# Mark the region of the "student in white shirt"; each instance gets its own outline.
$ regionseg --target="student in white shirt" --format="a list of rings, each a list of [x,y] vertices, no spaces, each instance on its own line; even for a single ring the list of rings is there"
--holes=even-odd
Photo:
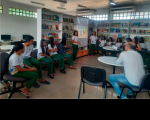
[[[101,53],[99,54],[105,56],[106,52],[103,48],[104,47],[107,45],[105,36],[103,36],[101,41],[100,39],[99,42],[100,44],[97,48],[97,53]]]
[[[22,53],[24,53],[25,48],[23,44],[19,43],[18,45],[17,43],[10,54],[9,63],[9,70],[12,76],[16,77],[20,77],[25,78],[28,80],[26,83],[25,87],[23,88],[21,93],[27,97],[30,97],[30,91],[32,90],[30,90],[37,80],[38,78],[38,73],[36,68],[32,67],[30,67],[23,62],[23,58]]]
[[[107,46],[112,46],[113,39],[111,38],[113,37],[110,37],[108,43],[107,41]],[[109,55],[111,55],[111,51],[107,50],[106,49],[107,53],[107,57]]]
[[[41,41],[41,44],[39,48],[38,47],[37,59],[46,63],[48,70],[48,74],[47,75],[51,78],[53,79],[54,78],[53,69],[53,61],[50,57],[50,56],[46,54],[48,53],[49,55],[49,51],[47,47],[46,42],[43,38]],[[49,84],[50,83],[46,81],[45,83]]]
[[[53,42],[55,42],[53,37],[52,36],[49,40],[48,45],[49,52],[51,57],[57,59],[59,64],[60,72],[64,74],[66,74],[66,71],[64,70],[65,66],[65,58],[56,52],[58,52],[58,50],[55,43]]]
[[[39,74],[38,72],[39,77],[38,81],[42,82],[46,82],[47,81],[43,79],[42,71],[42,67],[40,62],[35,58],[33,56],[33,52],[32,54],[33,48],[34,37],[29,35],[30,36],[26,36],[25,40],[27,41],[23,44],[25,46],[25,50],[23,54],[22,52],[23,60],[24,58],[24,63],[31,67],[36,66],[36,69],[37,67]],[[39,88],[40,86],[40,84],[39,86],[36,82],[34,86],[35,88]]]
[[[143,51],[145,49],[146,47],[146,46],[144,42],[144,38],[142,37],[140,37],[139,40],[139,44]]]
[[[97,38],[95,30],[90,38],[89,45],[90,46],[89,49],[88,57],[90,54],[92,49],[92,56],[94,56],[94,54],[96,47],[96,42],[98,38]]]
[[[139,87],[140,85],[140,83],[145,74],[143,61],[141,55],[136,51],[135,50],[136,46],[135,43],[131,42],[127,44],[125,48],[127,50],[124,52],[122,52],[116,62],[118,63],[116,64],[119,64],[124,65],[124,69],[125,73],[124,74],[114,75],[110,75],[109,78],[110,82],[112,85],[117,94],[120,96],[121,92],[120,85],[119,87],[118,83],[122,83],[133,87]],[[132,91],[129,88],[128,93],[128,95],[133,95]],[[126,94],[122,94],[121,99],[126,99],[128,98],[124,95]]]
[[[73,51],[73,60],[76,60],[76,58],[78,51],[78,44],[80,44],[80,42],[78,42],[78,31],[74,31],[74,33],[72,39],[73,45],[72,43]]]
[[[116,47],[121,48],[122,46],[122,39],[121,38],[117,38],[116,45]]]

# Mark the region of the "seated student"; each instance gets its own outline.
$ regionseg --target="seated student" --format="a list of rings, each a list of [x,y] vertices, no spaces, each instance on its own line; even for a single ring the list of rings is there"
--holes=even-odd
[[[112,45],[113,40],[111,36],[109,39],[109,40],[106,45],[108,46],[112,46]],[[107,56],[111,54],[111,51],[107,50]]]
[[[41,44],[39,48],[38,47],[37,59],[46,63],[48,71],[48,74],[47,75],[51,78],[53,79],[54,78],[53,69],[53,64],[54,64],[52,59],[50,58],[51,57],[46,54],[50,52],[49,51],[46,45],[46,43],[44,39],[42,39],[41,42]],[[50,83],[48,82],[44,82],[48,84]]]
[[[57,59],[59,64],[60,72],[64,74],[66,74],[66,71],[64,70],[65,66],[65,59],[61,54],[60,56],[57,52],[58,50],[54,42],[55,42],[53,37],[52,37],[49,39],[48,48],[50,52],[50,56],[53,58]]]
[[[107,41],[107,46],[112,46],[113,39],[111,38],[113,37],[110,37],[108,43]]]
[[[92,56],[94,56],[94,54],[96,47],[96,42],[98,38],[97,38],[96,34],[95,30],[90,38],[89,47],[90,45],[89,50],[88,57],[90,54],[92,49]]]
[[[21,54],[25,52],[24,51],[25,49],[23,44],[19,43],[18,45],[17,43],[10,54],[9,63],[9,70],[12,76],[17,77],[21,77],[26,78],[29,80],[26,82],[26,86],[23,88],[21,93],[27,97],[30,97],[30,90],[33,85],[34,85],[38,78],[38,73],[36,68],[32,67],[30,67],[23,62],[23,58]]]
[[[66,53],[65,47],[66,49],[66,37],[63,37],[62,41],[59,45],[58,47],[59,53],[59,54],[63,56],[67,56],[68,58],[68,62],[70,70],[71,69],[77,69],[73,67],[73,56],[67,52]]]
[[[139,40],[139,44],[142,49],[142,50],[146,48],[146,46],[144,42],[144,38],[142,37],[140,37]]]
[[[120,38],[118,38],[116,42],[116,47],[121,48],[122,46],[122,39]]]
[[[106,46],[106,39],[104,35],[102,38],[102,40],[99,40],[100,44],[97,49],[97,53],[98,52],[102,55],[105,55],[105,49],[104,51],[103,47]],[[102,53],[103,54],[101,54],[101,53]]]
[[[42,69],[41,64],[38,60],[34,58],[32,53],[33,49],[33,47],[34,37],[32,36],[26,36],[25,41],[26,39],[26,42],[22,44],[25,46],[25,50],[23,54],[22,52],[23,60],[24,58],[24,63],[31,67],[33,67],[33,65],[36,66],[37,70],[38,68],[39,74],[38,72],[39,77],[38,81],[43,82],[47,83],[45,82],[47,81],[42,78],[43,77],[42,74]],[[34,86],[36,88],[40,87],[40,84],[39,86],[36,82]]]
[[[124,43],[123,41],[123,48],[125,51],[125,45],[126,47],[127,43],[132,42],[132,39],[131,38],[127,38],[127,42]]]
[[[141,47],[140,46],[138,43],[138,38],[134,37],[133,41],[136,45],[136,50],[138,51],[142,51]]]

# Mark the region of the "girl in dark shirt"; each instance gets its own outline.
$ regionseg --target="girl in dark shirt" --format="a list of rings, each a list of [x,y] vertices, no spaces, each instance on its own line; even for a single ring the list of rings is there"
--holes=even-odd
[[[72,69],[77,69],[73,67],[73,56],[67,52],[66,53],[65,47],[66,49],[66,37],[63,37],[62,41],[58,47],[59,51],[59,54],[63,56],[66,56],[68,59],[69,68]]]

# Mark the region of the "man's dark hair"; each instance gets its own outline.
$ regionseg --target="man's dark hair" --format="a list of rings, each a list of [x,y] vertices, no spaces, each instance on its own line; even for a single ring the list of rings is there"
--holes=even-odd
[[[26,42],[33,40],[34,38],[35,37],[29,35],[25,37]]]
[[[132,45],[134,44],[128,43],[128,47],[131,49],[136,50],[136,44]]]

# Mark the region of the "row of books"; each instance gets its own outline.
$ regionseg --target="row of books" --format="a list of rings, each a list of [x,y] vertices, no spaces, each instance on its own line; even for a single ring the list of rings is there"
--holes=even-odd
[[[63,30],[75,30],[74,27],[75,26],[71,26],[65,25],[67,26],[63,26]]]
[[[111,27],[128,27],[128,23],[111,23]]]
[[[105,29],[101,28],[103,29],[98,29],[98,32],[109,32],[109,29]]]
[[[97,26],[102,27],[109,27],[109,23],[101,23]]]
[[[69,33],[63,33],[63,37],[70,38],[72,38],[73,34],[71,33],[67,34]]]
[[[63,22],[70,23],[74,23],[74,20],[73,19],[63,18]]]
[[[101,38],[104,36],[105,36],[107,40],[108,38],[108,34],[100,33],[98,33],[97,36]]]
[[[52,15],[42,14],[42,19],[46,20],[50,20],[59,21],[59,16],[56,15]]]
[[[131,22],[130,27],[150,27],[150,23],[138,22],[134,22],[136,23],[132,23]]]
[[[42,39],[48,40],[50,37],[54,37],[55,39],[59,39],[59,38],[58,34],[54,33],[50,33],[48,34],[42,34]]]
[[[133,34],[150,34],[150,30],[130,30],[130,33]]]
[[[111,33],[127,33],[128,30],[126,29],[121,29],[117,28],[119,29],[111,28]]]
[[[115,40],[118,38],[122,38],[120,39],[125,40],[129,37],[127,35],[117,34],[119,35],[116,34],[112,35],[111,33],[111,37]]]
[[[59,30],[59,25],[52,25],[42,24],[42,29],[53,30]]]

